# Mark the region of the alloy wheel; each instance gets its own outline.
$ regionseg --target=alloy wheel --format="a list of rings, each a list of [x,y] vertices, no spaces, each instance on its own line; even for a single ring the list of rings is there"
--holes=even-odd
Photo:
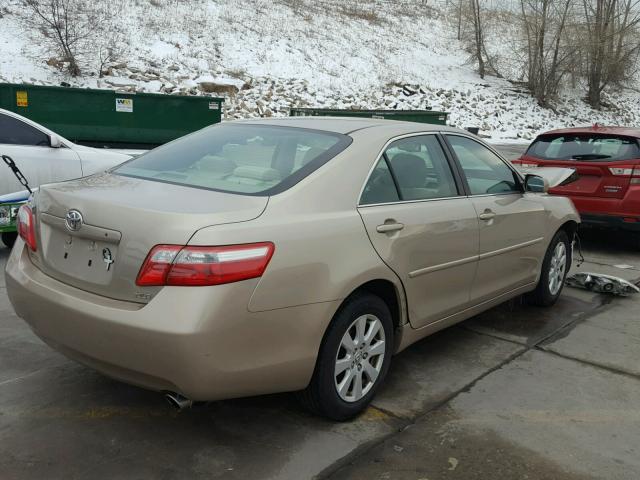
[[[336,389],[341,399],[350,403],[360,400],[371,390],[382,370],[386,348],[385,335],[383,325],[379,318],[371,314],[367,314],[359,317],[353,322],[343,335],[336,357],[334,375]]]
[[[552,295],[557,295],[561,288],[563,283],[566,269],[567,257],[566,247],[564,242],[558,242],[554,250],[551,260],[548,278],[549,282],[549,290]]]

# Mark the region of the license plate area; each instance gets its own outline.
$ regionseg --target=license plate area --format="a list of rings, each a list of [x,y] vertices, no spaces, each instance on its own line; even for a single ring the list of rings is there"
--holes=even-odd
[[[87,229],[88,237],[83,236],[80,232],[72,234],[55,223],[42,222],[40,231],[43,248],[43,261],[50,269],[64,276],[98,285],[107,285],[111,283],[118,260],[118,249],[119,235],[117,238],[118,242],[114,242],[116,236],[108,233],[105,235],[98,231],[98,227]],[[104,229],[107,233],[113,231]]]

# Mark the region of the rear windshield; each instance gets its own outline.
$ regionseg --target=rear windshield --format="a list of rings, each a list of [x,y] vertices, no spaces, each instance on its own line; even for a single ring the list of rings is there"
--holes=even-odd
[[[261,125],[221,124],[201,130],[144,154],[112,170],[115,174],[194,187],[251,195],[271,195],[289,188],[351,144],[351,138],[344,135],[300,128]]]
[[[635,138],[611,135],[573,134],[571,135],[564,135],[542,136],[537,138],[527,151],[527,155],[542,159],[557,160],[607,161],[614,161],[640,158],[640,149]]]

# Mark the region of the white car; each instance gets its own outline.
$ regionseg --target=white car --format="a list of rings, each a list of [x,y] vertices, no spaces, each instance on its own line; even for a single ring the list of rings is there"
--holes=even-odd
[[[77,145],[42,126],[28,119],[10,111],[0,109],[0,155],[6,155],[12,158],[27,180],[31,189],[43,184],[78,178],[96,173],[121,163],[131,158],[130,155]],[[0,166],[0,196],[25,189],[3,162]]]
[[[78,178],[103,171],[130,159],[130,155],[75,144],[31,120],[9,111],[0,109],[0,155],[11,157],[28,182],[30,188],[34,189],[40,185]],[[7,166],[0,162],[0,235],[4,244],[11,248],[16,237],[15,228],[15,214],[19,205],[27,199],[29,193]]]

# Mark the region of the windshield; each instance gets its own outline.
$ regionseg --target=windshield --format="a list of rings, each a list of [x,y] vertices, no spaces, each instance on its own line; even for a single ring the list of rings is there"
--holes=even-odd
[[[634,159],[640,158],[640,149],[635,138],[610,135],[584,134],[572,134],[570,135],[550,135],[538,137],[527,151],[527,155],[541,159],[558,160],[611,161]]]
[[[196,132],[147,153],[115,168],[111,173],[163,182],[235,193],[254,195],[268,195],[280,192],[292,186],[343,150],[352,142],[350,137],[335,133],[297,128],[264,125],[220,124]]]

